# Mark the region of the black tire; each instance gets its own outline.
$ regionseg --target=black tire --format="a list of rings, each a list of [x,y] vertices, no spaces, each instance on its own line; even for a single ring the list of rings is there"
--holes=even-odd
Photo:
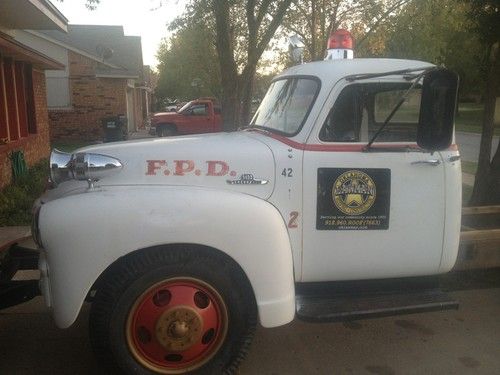
[[[172,371],[167,369],[163,372],[149,368],[137,360],[137,354],[133,354],[134,345],[130,339],[130,323],[132,315],[142,303],[153,286],[179,278],[191,278],[201,281],[215,290],[223,302],[227,312],[227,330],[211,356],[199,361],[200,366],[188,373],[199,374],[234,374],[248,351],[255,331],[257,312],[254,296],[247,278],[235,263],[218,253],[204,249],[185,249],[172,251],[159,249],[147,250],[134,254],[118,262],[99,285],[90,313],[90,339],[95,354],[103,365],[114,372],[118,370],[128,374],[185,373],[187,371]],[[148,340],[157,340],[155,346],[162,339],[149,334]],[[157,328],[160,323],[159,318],[155,323]],[[173,331],[170,325],[167,332]],[[140,328],[137,332],[137,338],[140,334]],[[172,310],[167,310],[161,317]],[[184,369],[192,369],[192,365]]]
[[[174,125],[163,125],[159,127],[157,133],[158,137],[168,137],[177,135],[177,131]]]

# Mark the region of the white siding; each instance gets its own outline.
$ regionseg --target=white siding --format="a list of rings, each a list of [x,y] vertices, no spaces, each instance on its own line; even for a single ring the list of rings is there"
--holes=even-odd
[[[70,107],[71,105],[69,83],[69,75],[68,50],[45,39],[26,31],[20,30],[15,30],[13,37],[18,41],[59,62],[65,66],[64,70],[45,70],[47,89],[47,102],[49,108],[53,107],[61,108]]]

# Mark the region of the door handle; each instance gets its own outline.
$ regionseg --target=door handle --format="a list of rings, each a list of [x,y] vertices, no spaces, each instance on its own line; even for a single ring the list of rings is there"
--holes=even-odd
[[[420,160],[411,162],[412,165],[417,165],[422,164],[434,166],[438,166],[441,162],[440,160],[436,159],[430,159],[428,160]]]
[[[454,156],[450,156],[448,160],[450,162],[454,162],[460,160],[461,156],[460,155],[456,155]]]

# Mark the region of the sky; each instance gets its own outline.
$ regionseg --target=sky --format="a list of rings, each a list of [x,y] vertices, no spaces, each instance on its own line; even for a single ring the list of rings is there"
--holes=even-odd
[[[186,0],[100,0],[101,2],[95,11],[88,10],[85,6],[85,0],[50,0],[64,15],[68,19],[70,24],[122,25],[124,26],[125,35],[138,36],[142,36],[143,61],[145,65],[150,65],[155,66],[157,63],[156,56],[156,52],[162,39],[168,35],[166,24],[182,13],[184,10]]]

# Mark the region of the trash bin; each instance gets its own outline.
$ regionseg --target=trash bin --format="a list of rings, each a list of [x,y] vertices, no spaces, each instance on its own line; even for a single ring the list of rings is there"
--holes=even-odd
[[[102,124],[104,132],[104,142],[109,142],[126,140],[127,136],[127,118],[124,116],[116,116],[112,117],[102,118]]]

